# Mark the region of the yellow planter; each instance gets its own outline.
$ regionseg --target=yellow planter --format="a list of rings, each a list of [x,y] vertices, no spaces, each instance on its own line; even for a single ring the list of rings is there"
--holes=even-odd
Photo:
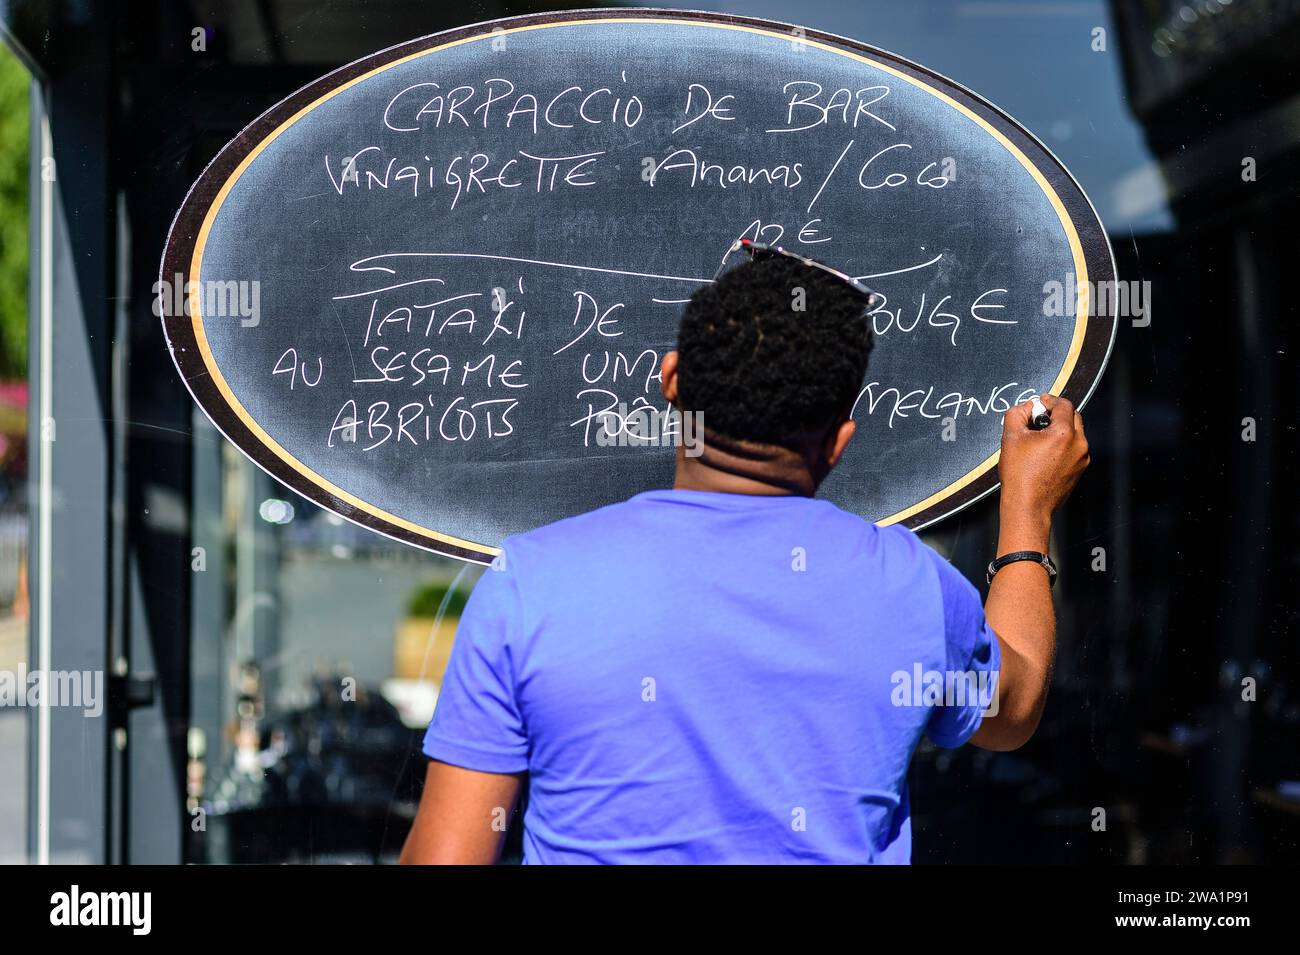
[[[398,679],[422,680],[440,686],[449,659],[459,618],[450,616],[435,624],[435,617],[408,617],[398,623],[395,638],[393,676]]]

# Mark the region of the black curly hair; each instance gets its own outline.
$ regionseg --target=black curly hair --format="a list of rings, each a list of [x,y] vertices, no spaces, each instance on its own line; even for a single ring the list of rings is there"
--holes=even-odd
[[[733,440],[768,445],[792,446],[802,437],[826,428],[850,409],[862,385],[873,340],[862,299],[844,283],[822,271],[783,257],[748,261],[698,290],[685,308],[678,336],[679,397],[682,408],[700,414],[706,430]],[[801,288],[803,310],[795,309]]]

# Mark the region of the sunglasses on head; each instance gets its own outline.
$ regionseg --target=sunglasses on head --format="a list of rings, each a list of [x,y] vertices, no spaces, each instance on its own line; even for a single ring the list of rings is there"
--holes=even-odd
[[[808,257],[797,254],[778,246],[758,243],[746,238],[740,238],[733,243],[725,255],[713,279],[715,281],[720,277],[726,268],[728,260],[734,252],[742,250],[747,251],[753,260],[768,258],[786,258],[828,274],[846,285],[860,296],[868,309],[876,308],[884,302],[884,297],[849,275]]]

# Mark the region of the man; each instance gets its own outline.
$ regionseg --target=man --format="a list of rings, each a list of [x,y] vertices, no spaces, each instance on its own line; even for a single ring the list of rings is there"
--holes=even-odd
[[[1022,558],[997,569],[983,610],[974,587],[905,528],[875,526],[813,496],[855,433],[850,413],[865,373],[871,339],[862,299],[849,283],[788,257],[750,261],[697,292],[684,313],[677,350],[662,359],[662,391],[673,406],[702,415],[705,449],[695,458],[678,449],[675,485],[508,539],[498,567],[483,574],[464,613],[424,752],[431,757],[422,802],[401,861],[416,863],[494,862],[525,776],[530,786],[524,833],[525,863],[910,862],[906,769],[923,734],[942,747],[1018,748],[1034,733],[1044,705],[1054,650],[1055,626],[1046,565]],[[1000,465],[1002,488],[998,555],[1047,552],[1051,518],[1089,463],[1084,427],[1068,401],[1047,397],[1051,426],[1032,431],[1028,403],[1005,413]],[[996,701],[976,694],[919,705],[914,691],[899,692],[900,678],[931,672],[964,676],[980,687],[997,674]],[[799,289],[807,308],[792,310]]]

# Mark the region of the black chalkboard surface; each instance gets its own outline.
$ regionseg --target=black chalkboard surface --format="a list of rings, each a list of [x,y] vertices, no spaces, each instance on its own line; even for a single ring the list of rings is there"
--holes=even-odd
[[[674,450],[661,444],[600,442],[640,406],[665,411],[657,380],[658,359],[673,346],[683,301],[710,279],[738,236],[780,244],[861,277],[886,298],[871,314],[878,340],[855,412],[859,435],[821,493],[867,519],[922,527],[994,490],[1002,410],[1031,394],[1052,391],[1084,404],[1103,370],[1116,328],[1112,315],[1090,315],[1090,289],[1115,278],[1104,230],[1082,190],[1041,143],[986,101],[921,67],[859,43],[770,22],[701,13],[601,10],[510,19],[422,38],[346,66],[289,97],[246,128],[207,168],[179,210],[164,255],[158,298],[171,353],[196,401],[225,435],[274,477],[330,510],[397,539],[468,560],[489,561],[503,537],[671,482]]]

